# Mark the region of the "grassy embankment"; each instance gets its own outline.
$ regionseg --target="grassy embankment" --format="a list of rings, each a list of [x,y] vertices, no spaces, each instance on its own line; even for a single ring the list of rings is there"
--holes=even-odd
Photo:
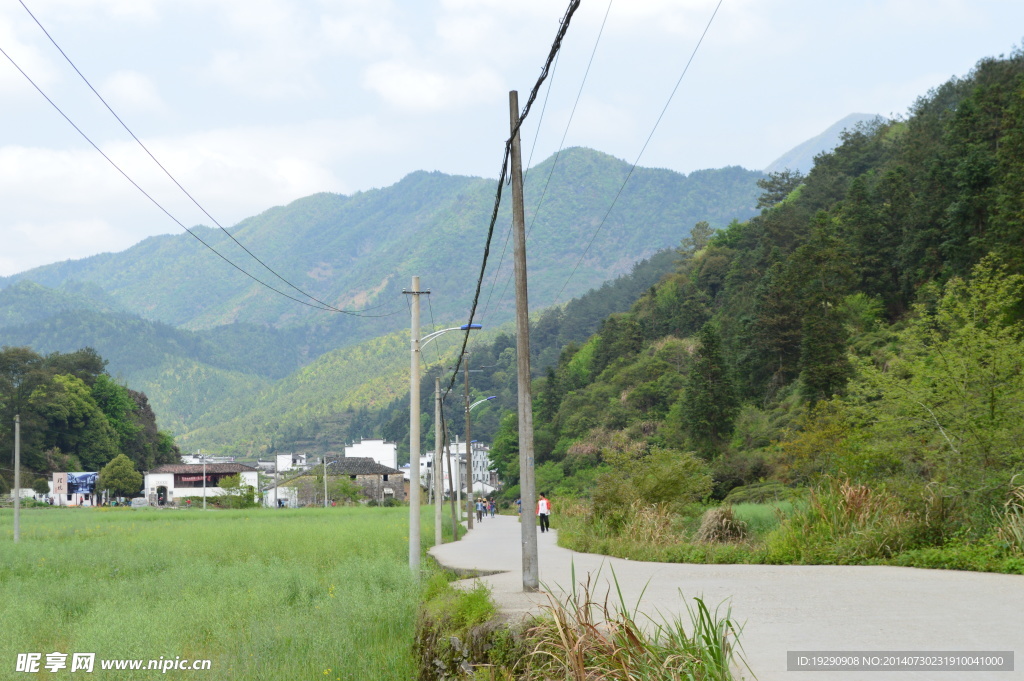
[[[4,605],[0,621],[0,664],[10,672],[20,652],[68,653],[96,652],[97,679],[137,679],[140,672],[99,672],[99,658],[203,658],[212,660],[211,672],[169,672],[168,678],[193,678],[204,673],[219,679],[271,680],[292,679],[411,679],[416,673],[411,652],[420,591],[408,571],[407,544],[408,508],[336,508],[274,511],[193,511],[45,509],[23,511],[21,543],[12,544],[12,511],[0,511],[0,601]],[[429,522],[425,522],[422,537],[433,538]]]
[[[941,543],[933,542],[929,517],[919,517],[902,509],[893,497],[859,485],[834,480],[825,482],[808,495],[795,501],[723,505],[702,510],[695,506],[686,513],[675,513],[663,507],[636,505],[618,525],[596,516],[590,502],[559,502],[561,512],[556,518],[560,545],[575,550],[646,561],[701,563],[895,565],[899,566],[1024,574],[1024,488],[1018,488],[1017,502],[992,511],[994,527],[976,538],[966,526]]]

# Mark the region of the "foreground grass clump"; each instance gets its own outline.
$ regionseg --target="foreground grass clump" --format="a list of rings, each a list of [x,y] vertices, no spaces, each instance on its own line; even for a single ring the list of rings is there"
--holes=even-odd
[[[417,628],[416,647],[421,681],[460,679],[515,681],[546,681],[550,679],[602,680],[732,681],[734,671],[745,665],[737,651],[739,630],[729,616],[710,611],[700,598],[689,608],[689,624],[679,620],[637,622],[637,614],[626,606],[619,591],[617,604],[611,605],[608,598],[594,598],[591,580],[578,586],[573,573],[574,590],[560,599],[549,593],[545,613],[526,622],[509,623],[496,616],[486,587],[480,582],[467,589],[454,588],[444,573],[437,572],[425,589],[425,602]]]
[[[96,652],[97,679],[138,679],[140,671],[99,671],[99,659],[211,659],[210,678],[279,681],[286,679],[411,679],[416,675],[411,650],[420,590],[408,570],[408,509],[336,508],[326,509],[215,511],[49,509],[22,513],[21,543],[11,542],[10,510],[1,516],[0,628],[0,660],[12,666],[19,652],[53,653]],[[196,678],[197,671],[171,671],[167,678]]]
[[[727,612],[724,617],[710,611],[701,599],[695,598],[693,607],[687,606],[690,621],[688,625],[679,619],[638,623],[636,613],[628,608],[619,590],[617,603],[610,605],[608,598],[595,599],[589,580],[562,600],[551,598],[548,608],[550,617],[541,619],[527,634],[535,652],[525,661],[527,679],[561,678],[582,681],[620,679],[718,681],[732,681],[733,670],[745,665],[737,651],[739,630]]]

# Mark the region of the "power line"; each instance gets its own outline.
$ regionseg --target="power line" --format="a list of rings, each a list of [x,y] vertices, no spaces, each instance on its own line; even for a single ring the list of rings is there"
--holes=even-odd
[[[555,303],[559,300],[563,291],[578,269],[610,214],[627,183],[634,171],[651,140],[689,68],[709,29],[723,1],[719,0],[707,24],[691,54],[654,125],[650,133],[617,192],[603,218],[595,230],[591,238],[572,271],[556,296]]]
[[[86,77],[27,6],[23,0],[18,0],[21,5],[54,46],[61,54],[88,87],[96,96],[130,136],[132,137],[151,159],[178,188],[225,234],[246,253],[267,270],[284,283],[302,295],[319,304],[322,309],[347,314],[358,314],[352,311],[341,310],[319,299],[303,290],[282,276],[241,243],[208,212],[198,201],[165,167],[127,125],[93,86]],[[281,292],[250,275],[218,252],[203,240],[199,239],[202,243],[238,269],[260,283],[275,291]],[[37,90],[56,108],[55,104],[36,86]],[[157,205],[181,226],[178,221],[158,204]],[[70,119],[58,108],[58,110],[70,124]],[[131,181],[123,171],[118,168],[119,172]],[[85,137],[84,133],[75,126],[76,130]],[[196,235],[182,225],[192,235]],[[5,56],[14,63],[5,52]],[[93,148],[99,150],[94,143]],[[141,190],[137,184],[131,183]],[[22,70],[15,64],[20,72]],[[28,76],[22,71],[22,75]],[[295,300],[291,296],[285,296]],[[104,153],[105,159],[109,160]],[[147,198],[153,199],[146,194]],[[313,308],[318,306],[309,305]],[[87,141],[92,142],[86,137]]]
[[[609,2],[579,89],[562,137],[550,169],[526,234],[527,242],[536,223],[554,171],[561,153],[564,148],[566,138],[577,108],[599,44],[614,0],[609,0]],[[507,278],[498,300],[502,300],[512,279],[512,272]],[[485,308],[485,314],[489,306],[490,298],[489,294],[488,304]],[[498,275],[496,270],[494,281],[496,282]],[[491,291],[493,293],[493,283]]]
[[[354,316],[367,317],[383,317],[392,315],[366,315],[311,303],[294,297],[264,282],[233,262],[218,251],[180,221],[139,185],[104,152],[63,112],[10,56],[7,52],[0,48],[0,53],[9,60],[12,64],[73,128],[112,166],[130,183],[152,203],[174,222],[223,260],[246,276],[263,286],[280,295],[306,306],[322,310],[328,310]]]
[[[513,140],[518,133],[534,102],[541,86],[547,77],[552,64],[560,49],[562,41],[568,29],[572,16],[580,6],[581,0],[571,0],[563,17],[543,67],[517,123],[506,142],[497,187],[495,201],[489,226],[480,270],[461,351],[450,382],[445,392],[445,397],[451,390],[458,375],[458,370],[464,357],[470,334],[468,326],[472,324],[478,304],[494,229],[505,179],[508,172],[508,164]]]
[[[529,158],[527,164],[527,168],[524,174],[524,184],[530,171],[532,160],[539,136],[551,90],[557,70],[558,60],[557,56],[553,65],[551,77],[549,81],[538,122],[537,130],[535,134]],[[507,231],[501,255],[493,277],[487,300],[481,316],[486,316],[490,306],[491,299],[497,280],[500,275],[500,271],[507,248],[512,232],[511,223]]]

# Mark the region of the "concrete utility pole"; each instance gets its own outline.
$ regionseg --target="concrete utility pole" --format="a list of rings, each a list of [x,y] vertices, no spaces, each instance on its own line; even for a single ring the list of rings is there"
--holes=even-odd
[[[447,456],[450,482],[449,488],[451,491],[451,509],[453,532],[453,537],[456,542],[459,539],[458,524],[456,509],[458,505],[454,488],[455,484],[454,473],[452,467],[452,461],[450,449],[447,443],[447,437],[445,437],[445,448]]]
[[[419,290],[419,276],[412,276],[411,289],[403,292],[412,296],[411,307],[411,357],[410,380],[410,492],[409,563],[411,571],[418,577],[420,569],[420,425],[420,313],[419,295],[430,294]]]
[[[15,429],[14,452],[14,492],[13,507],[14,511],[13,524],[13,539],[16,544],[20,539],[20,488],[21,484],[20,475],[20,414],[16,414],[14,419]]]
[[[199,453],[202,459],[203,465],[203,510],[206,511],[206,498],[207,496],[206,491],[207,483],[206,462],[206,458],[199,449]]]
[[[324,507],[327,508],[328,506],[327,481],[327,467],[326,454],[322,459],[323,469],[324,491]]]
[[[520,477],[522,512],[521,521],[523,591],[534,592],[539,589],[539,576],[537,534],[534,509],[536,502],[530,359],[529,312],[527,288],[527,272],[520,135],[518,129],[519,120],[518,93],[512,90],[509,94],[510,116],[510,128],[513,134],[511,146],[511,172],[513,203],[514,263],[516,302],[518,415],[519,421]]]
[[[433,483],[434,496],[435,546],[443,544],[442,537],[443,484],[441,472],[444,466],[438,467],[441,462],[442,440],[441,413],[441,400],[440,377],[435,377],[435,451],[433,459]]]
[[[472,457],[470,417],[469,366],[469,353],[464,353],[463,359],[464,375],[465,426],[466,434],[466,445],[467,451],[466,455],[467,483],[467,509],[468,517],[467,526],[471,531],[474,527],[474,514],[472,508],[474,498],[473,487],[474,482],[472,464]]]

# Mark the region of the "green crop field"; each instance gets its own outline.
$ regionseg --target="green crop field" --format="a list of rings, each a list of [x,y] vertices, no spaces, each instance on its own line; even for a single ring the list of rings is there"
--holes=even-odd
[[[325,509],[223,511],[126,509],[25,509],[21,515],[21,543],[13,544],[11,509],[0,511],[0,679],[44,677],[76,678],[86,674],[71,671],[72,653],[96,653],[94,671],[88,679],[188,678],[290,681],[301,679],[411,679],[415,674],[411,652],[419,591],[408,570],[408,508],[335,508]],[[127,659],[159,660],[210,659],[210,670],[103,671],[100,660]],[[15,673],[18,653],[42,653],[39,674]],[[51,674],[43,666],[51,652],[65,653],[67,667]],[[433,538],[432,528],[424,526],[422,536]]]

